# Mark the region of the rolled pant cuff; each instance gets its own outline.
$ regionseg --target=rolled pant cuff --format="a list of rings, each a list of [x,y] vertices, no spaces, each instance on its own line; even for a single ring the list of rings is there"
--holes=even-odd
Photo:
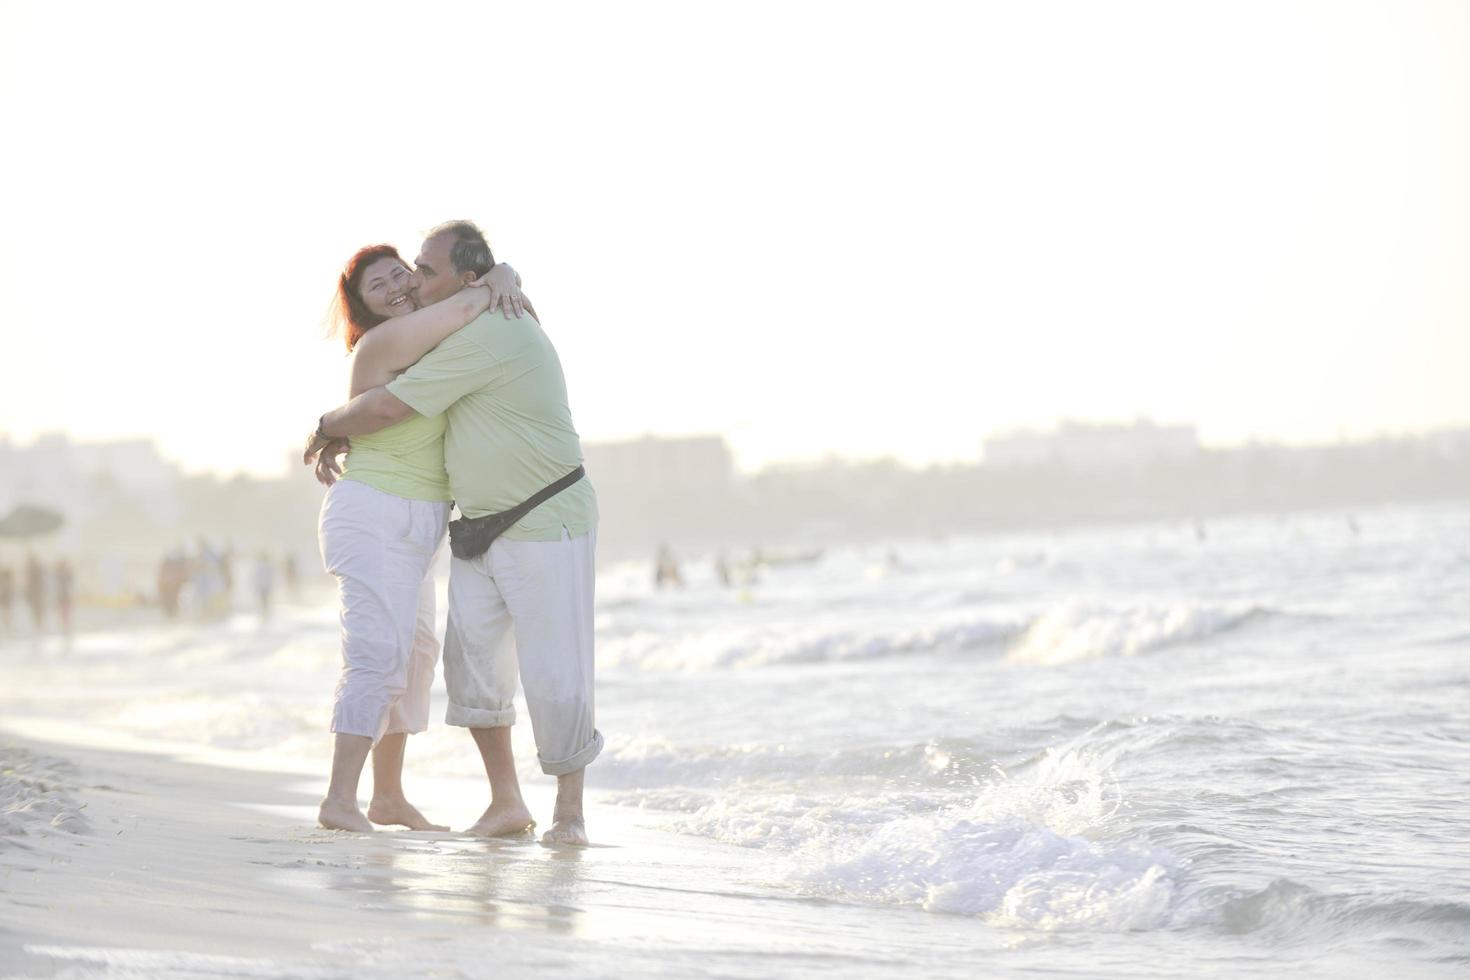
[[[514,725],[516,718],[516,713],[513,706],[500,709],[480,708],[457,704],[451,701],[448,706],[445,720],[447,725],[470,728],[485,728],[508,727]]]
[[[557,776],[574,772],[586,767],[599,755],[603,748],[604,741],[600,731],[594,730],[593,737],[587,745],[572,756],[564,760],[549,762],[544,759],[539,759],[543,773]]]
[[[335,710],[329,730],[335,734],[345,734],[371,738],[376,744],[383,726],[382,719],[387,710],[386,706],[374,712]]]
[[[379,738],[376,729],[370,730],[365,730],[365,726],[348,724],[334,724],[329,729],[333,735],[349,735],[369,738],[376,744]]]

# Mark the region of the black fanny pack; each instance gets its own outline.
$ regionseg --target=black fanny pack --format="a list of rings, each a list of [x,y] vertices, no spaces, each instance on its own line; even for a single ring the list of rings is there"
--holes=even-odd
[[[579,481],[585,474],[584,468],[580,466],[572,472],[543,489],[525,501],[506,511],[473,519],[462,517],[450,522],[448,526],[451,552],[457,559],[468,560],[481,556],[488,550],[495,539],[542,503]]]

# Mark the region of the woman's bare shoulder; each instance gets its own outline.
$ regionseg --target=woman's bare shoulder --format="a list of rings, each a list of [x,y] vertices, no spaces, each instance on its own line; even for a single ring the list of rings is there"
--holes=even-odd
[[[391,381],[396,372],[390,371],[388,366],[382,363],[382,357],[374,357],[374,352],[380,347],[380,343],[371,342],[371,331],[359,340],[354,350],[349,371],[352,396]]]
[[[370,359],[380,343],[379,336],[374,329],[369,329],[359,338],[353,350],[352,355],[354,367],[365,359]]]

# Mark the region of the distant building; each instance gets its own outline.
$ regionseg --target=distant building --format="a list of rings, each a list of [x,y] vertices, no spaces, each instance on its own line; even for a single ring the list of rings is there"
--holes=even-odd
[[[1169,459],[1185,459],[1201,451],[1194,426],[1161,426],[1147,420],[1139,420],[1130,425],[1065,422],[1052,432],[1018,432],[986,439],[984,443],[984,462],[986,466],[1017,467],[1044,465],[1063,465],[1081,469],[1096,469],[1124,467]]]
[[[16,446],[7,439],[0,440],[0,516],[19,504],[35,504],[55,509],[66,515],[69,523],[61,535],[62,542],[73,543],[80,523],[113,507],[122,499],[135,501],[149,517],[163,524],[175,520],[180,510],[177,467],[160,456],[153,441],[144,439],[93,443],[72,442],[67,436],[53,433],[41,436],[28,446]]]
[[[734,482],[734,459],[723,436],[699,436],[676,438],[648,437],[628,441],[584,444],[584,455],[589,475],[599,491],[629,490],[646,494],[656,491],[697,494],[728,491]]]
[[[1463,460],[1470,459],[1470,428],[1457,428],[1441,430],[1430,433],[1425,437],[1432,451],[1442,459],[1453,460]]]

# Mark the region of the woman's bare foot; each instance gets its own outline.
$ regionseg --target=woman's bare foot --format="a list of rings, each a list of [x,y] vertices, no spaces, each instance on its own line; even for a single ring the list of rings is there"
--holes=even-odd
[[[384,826],[394,825],[406,827],[411,830],[424,831],[447,832],[450,827],[431,823],[417,809],[404,798],[400,797],[395,799],[371,800],[366,816],[372,823]]]
[[[518,801],[511,804],[500,804],[492,803],[476,823],[464,832],[469,835],[488,837],[498,837],[518,835],[532,831],[535,825],[532,815],[523,802]]]
[[[363,833],[371,833],[374,828],[355,803],[345,803],[328,797],[323,799],[319,809],[318,819],[320,826],[327,829],[342,830]]]
[[[581,817],[554,820],[551,828],[544,833],[541,839],[543,845],[560,845],[585,846],[589,844],[584,822]]]

